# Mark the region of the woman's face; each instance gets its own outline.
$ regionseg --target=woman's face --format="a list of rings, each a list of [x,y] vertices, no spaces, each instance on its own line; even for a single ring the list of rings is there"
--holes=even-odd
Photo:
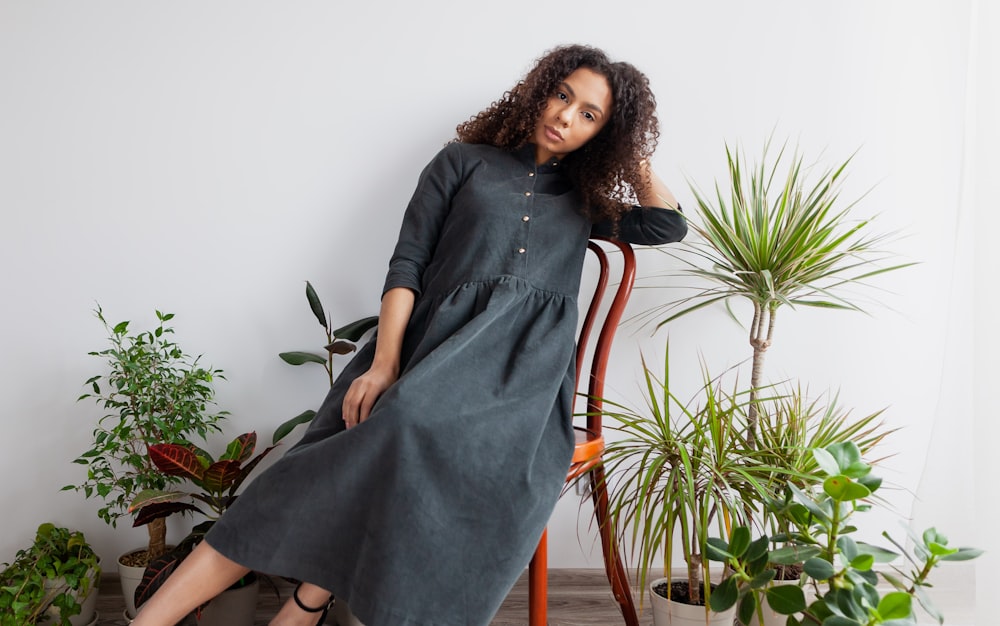
[[[578,68],[564,79],[549,98],[536,124],[532,140],[536,145],[536,162],[541,163],[553,158],[561,158],[583,146],[601,130],[610,118],[613,101],[610,86],[605,77],[587,68]]]

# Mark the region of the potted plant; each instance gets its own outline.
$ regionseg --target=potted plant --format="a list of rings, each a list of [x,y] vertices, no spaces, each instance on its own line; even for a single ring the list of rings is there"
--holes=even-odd
[[[150,597],[189,554],[237,497],[237,491],[257,465],[274,447],[270,447],[254,456],[257,439],[256,433],[250,432],[236,437],[217,460],[208,453],[192,445],[172,444],[154,444],[149,447],[149,459],[165,475],[188,480],[201,491],[162,490],[148,489],[139,494],[129,508],[137,513],[137,523],[145,524],[171,514],[179,508],[199,512],[209,519],[199,524],[174,548],[154,559],[147,565],[141,582],[135,592],[135,604],[140,605]],[[221,626],[253,624],[259,577],[251,573],[218,598],[196,612],[203,625],[217,624]]]
[[[366,332],[378,324],[378,316],[365,317],[337,329],[331,330],[332,325],[313,286],[307,280],[306,285],[306,297],[312,313],[324,330],[326,338],[323,354],[305,351],[280,352],[279,357],[288,364],[297,366],[309,363],[317,364],[324,368],[330,386],[334,383],[334,356],[348,354],[356,349],[356,344]],[[285,437],[298,425],[310,422],[315,417],[315,411],[309,409],[279,425],[273,434],[272,443],[276,443]]]
[[[693,287],[692,295],[649,309],[642,317],[660,318],[658,328],[682,316],[721,301],[729,306],[732,299],[746,299],[752,306],[748,340],[752,348],[748,440],[754,446],[757,432],[757,390],[762,388],[764,356],[773,342],[778,310],[784,305],[862,311],[861,305],[843,295],[845,286],[863,285],[876,276],[909,266],[913,263],[887,264],[892,255],[879,248],[892,234],[871,234],[872,219],[855,218],[851,212],[857,201],[841,205],[840,190],[850,159],[809,179],[810,169],[799,154],[792,156],[783,176],[780,172],[788,145],[783,145],[773,162],[768,162],[770,139],[765,145],[759,163],[749,165],[745,156],[726,146],[729,181],[726,191],[716,181],[714,199],[691,186],[696,202],[696,219],[689,220],[689,228],[698,236],[661,250],[682,262],[681,276],[693,277],[708,284]]]
[[[631,536],[631,551],[637,560],[640,591],[644,591],[655,560],[662,556],[665,562],[665,576],[649,582],[655,624],[721,624],[732,625],[734,611],[730,609],[720,614],[709,614],[712,584],[708,557],[704,549],[709,536],[723,535],[732,524],[749,523],[749,513],[767,496],[766,479],[781,468],[769,466],[759,451],[745,445],[746,413],[749,400],[747,391],[726,391],[718,380],[705,373],[698,401],[692,406],[681,401],[669,387],[669,347],[661,379],[643,363],[647,407],[636,411],[605,399],[605,414],[619,423],[607,427],[620,433],[621,438],[609,442],[604,457],[609,479],[610,519],[620,536]],[[674,580],[670,573],[677,539],[687,574],[683,580]]]
[[[175,330],[167,324],[175,315],[156,311],[158,323],[152,330],[130,333],[128,320],[110,326],[99,306],[95,313],[107,331],[110,347],[89,354],[102,360],[106,371],[85,381],[90,390],[78,398],[94,400],[105,413],[99,418],[90,447],[74,461],[87,467],[87,477],[84,482],[62,488],[82,491],[86,497],[100,497],[105,503],[98,511],[99,517],[114,527],[121,516],[129,515],[129,505],[142,490],[164,488],[180,479],[162,473],[151,461],[146,450],[157,443],[184,442],[193,437],[204,439],[208,433],[219,429],[217,422],[226,416],[226,412],[213,410],[214,398],[213,380],[222,377],[222,370],[200,366],[200,357],[191,358],[172,339]],[[133,591],[146,564],[167,550],[165,518],[161,517],[148,524],[148,542],[145,548],[128,552],[119,559],[119,569],[128,613],[134,615]]]
[[[794,499],[778,512],[793,529],[789,535],[772,538],[789,544],[778,550],[768,552],[766,536],[751,542],[748,528],[737,529],[729,541],[713,538],[709,540],[710,557],[728,564],[734,573],[721,582],[712,598],[713,607],[718,609],[739,604],[740,619],[745,624],[755,624],[750,618],[766,598],[772,609],[788,617],[787,625],[862,626],[916,624],[916,604],[941,624],[944,620],[926,592],[931,571],[945,561],[959,561],[977,558],[983,551],[973,548],[952,548],[943,534],[931,528],[918,535],[907,529],[914,548],[910,551],[886,532],[881,533],[899,552],[857,541],[851,535],[858,530],[854,515],[870,510],[872,497],[881,485],[881,479],[871,474],[872,467],[863,460],[858,446],[849,441],[811,450],[824,477],[822,486],[807,490],[790,487]],[[792,560],[803,560],[803,583],[813,589],[816,598],[809,603],[798,587],[772,588],[767,585],[774,571],[767,564],[788,562]],[[894,564],[901,556],[909,563],[903,568]]]
[[[51,523],[43,523],[38,527],[33,545],[18,551],[13,562],[5,564],[0,576],[0,626],[23,626],[39,624],[50,624],[54,626],[76,626],[91,625],[97,622],[96,604],[101,571],[98,557],[81,532],[55,526]]]

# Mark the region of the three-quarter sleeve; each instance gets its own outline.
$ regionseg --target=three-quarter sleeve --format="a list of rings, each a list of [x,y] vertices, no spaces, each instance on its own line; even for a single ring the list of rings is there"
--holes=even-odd
[[[422,290],[422,280],[424,271],[433,256],[445,220],[449,211],[452,199],[462,181],[462,158],[459,143],[446,145],[423,170],[413,195],[406,209],[396,246],[392,255],[382,293],[399,286],[409,288],[419,295]]]
[[[644,207],[636,206],[622,215],[616,229],[610,221],[604,221],[594,224],[591,235],[613,238],[633,244],[642,245],[658,245],[680,241],[687,234],[687,223],[682,211],[656,207]]]

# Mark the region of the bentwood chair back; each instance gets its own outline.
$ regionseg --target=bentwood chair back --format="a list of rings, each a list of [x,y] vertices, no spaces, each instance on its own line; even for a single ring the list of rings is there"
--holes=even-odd
[[[632,290],[635,278],[635,255],[629,243],[596,237],[589,242],[588,248],[597,258],[599,269],[596,286],[586,312],[578,338],[576,361],[577,393],[587,393],[586,428],[576,427],[576,444],[572,462],[567,474],[567,484],[580,480],[589,480],[595,516],[601,539],[605,569],[614,597],[619,604],[626,626],[639,626],[625,568],[619,552],[617,537],[608,518],[609,505],[602,461],[605,446],[601,415],[605,380],[612,343]],[[547,622],[547,530],[542,536],[529,567],[529,626],[545,626]],[[618,249],[621,253],[620,268],[613,268],[606,247]],[[612,273],[618,279],[610,304],[605,308],[602,304],[611,284]],[[595,336],[596,342],[586,373],[588,343]]]

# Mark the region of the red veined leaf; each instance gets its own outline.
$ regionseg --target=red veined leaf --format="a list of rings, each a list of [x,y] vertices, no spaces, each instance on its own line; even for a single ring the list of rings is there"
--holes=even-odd
[[[205,470],[195,453],[185,446],[174,444],[154,444],[148,448],[149,456],[154,465],[162,472],[168,475],[185,477],[196,481],[200,480]]]

